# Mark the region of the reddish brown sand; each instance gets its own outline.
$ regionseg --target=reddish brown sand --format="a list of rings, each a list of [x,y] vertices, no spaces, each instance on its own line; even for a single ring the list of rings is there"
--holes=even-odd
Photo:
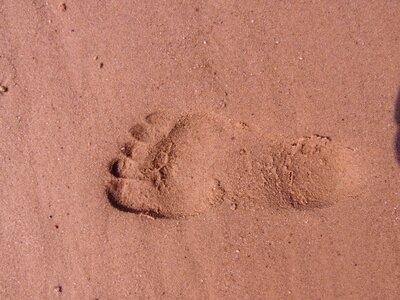
[[[0,242],[0,299],[385,299],[398,299],[400,287],[400,52],[400,1],[66,1],[24,1],[0,0]]]

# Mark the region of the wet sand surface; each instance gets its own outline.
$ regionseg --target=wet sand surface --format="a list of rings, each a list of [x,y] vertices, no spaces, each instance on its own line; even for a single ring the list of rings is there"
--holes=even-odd
[[[396,299],[400,288],[399,89],[400,75],[400,4],[396,1],[269,1],[75,1],[61,2],[4,0],[0,2],[0,204],[0,299],[392,299]],[[305,179],[283,199],[287,206],[266,205],[275,201],[275,193],[257,194],[260,178],[249,180],[242,166],[229,175],[236,162],[235,149],[219,125],[205,127],[203,120],[211,115],[257,132],[236,139],[253,155],[250,163],[268,155],[270,148],[263,141],[291,141],[313,136],[328,137],[336,146],[351,150],[358,161],[356,169],[350,159],[343,165],[360,179],[356,184],[343,175],[345,185],[335,185],[336,198],[325,205],[295,207]],[[157,206],[135,201],[135,189],[117,195],[117,201],[136,212],[111,205],[107,190],[116,174],[110,174],[110,165],[133,137],[131,128],[155,111],[169,111],[168,115],[201,116],[200,121],[183,122],[182,132],[169,134],[164,140],[176,145],[176,165],[168,165],[167,171],[184,170],[161,183],[180,188],[156,198]],[[198,205],[208,181],[218,175],[247,196],[233,198],[218,196],[213,204]],[[317,179],[317,195],[332,195],[327,178],[342,178],[330,169]],[[294,167],[301,176],[317,160],[336,167],[336,160],[323,155]],[[156,155],[167,151],[150,140],[148,151]],[[211,156],[218,163],[224,160],[224,169],[209,161]],[[233,181],[234,174],[243,174],[243,180]],[[267,177],[263,186],[277,185]],[[225,149],[227,155],[213,156]],[[209,175],[204,170],[219,171]]]

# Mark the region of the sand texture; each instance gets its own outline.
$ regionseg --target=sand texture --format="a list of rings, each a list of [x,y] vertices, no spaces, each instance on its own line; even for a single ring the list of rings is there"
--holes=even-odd
[[[399,299],[400,282],[400,1],[50,1],[0,0],[0,282],[0,299],[385,299]]]

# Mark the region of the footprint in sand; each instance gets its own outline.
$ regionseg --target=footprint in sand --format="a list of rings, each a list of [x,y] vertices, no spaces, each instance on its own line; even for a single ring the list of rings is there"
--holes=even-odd
[[[225,202],[246,207],[246,203],[257,203],[274,207],[290,207],[300,209],[306,209],[328,206],[350,195],[359,181],[353,151],[336,144],[330,138],[316,135],[301,138],[295,141],[270,141],[259,132],[242,122],[234,122],[213,114],[190,114],[175,116],[169,113],[153,113],[145,118],[145,122],[134,125],[131,131],[133,140],[123,147],[121,157],[113,161],[110,169],[113,177],[108,187],[108,194],[111,202],[117,207],[124,210],[160,218],[178,218],[196,215]]]

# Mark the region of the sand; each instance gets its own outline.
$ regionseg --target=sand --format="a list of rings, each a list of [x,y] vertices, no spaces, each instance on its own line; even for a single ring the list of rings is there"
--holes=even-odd
[[[396,1],[358,1],[344,2],[322,1],[65,1],[5,1],[0,2],[0,204],[0,299],[397,299],[400,288],[400,194],[398,186],[400,179],[400,23],[400,4]]]

